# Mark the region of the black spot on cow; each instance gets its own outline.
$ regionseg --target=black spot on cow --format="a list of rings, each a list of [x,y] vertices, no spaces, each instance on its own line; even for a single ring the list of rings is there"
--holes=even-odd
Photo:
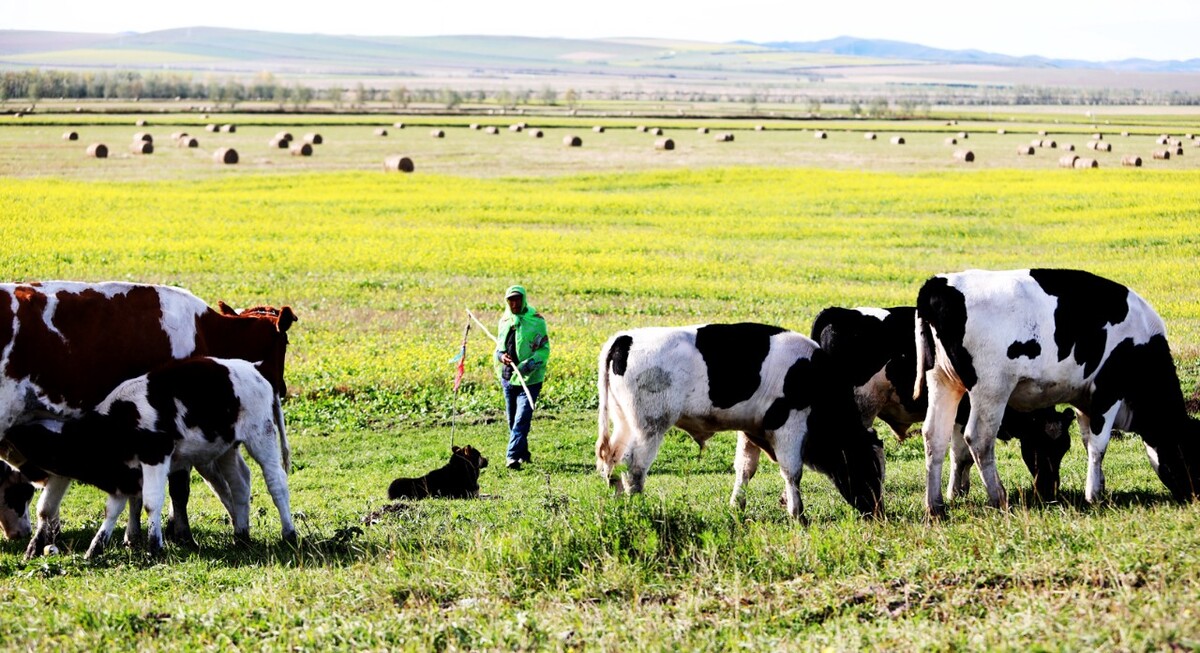
[[[1041,347],[1035,338],[1024,342],[1018,341],[1014,341],[1009,347],[1007,351],[1008,358],[1015,360],[1023,355],[1031,359],[1035,359],[1041,354]]]
[[[792,411],[800,411],[810,407],[817,393],[819,384],[829,382],[816,377],[811,359],[800,358],[790,367],[784,378],[783,395],[775,400],[765,413],[763,420],[763,429],[768,430],[779,429],[785,424]]]
[[[817,316],[812,329],[812,337],[833,360],[835,371],[853,387],[863,386],[882,369],[893,388],[904,389],[898,393],[902,407],[910,414],[924,414],[926,404],[924,399],[913,400],[908,389],[914,387],[916,371],[914,332],[915,307],[895,307],[884,309],[887,315],[882,319],[851,309],[832,307],[824,310]]]
[[[729,408],[750,398],[760,386],[762,365],[769,352],[771,337],[784,331],[781,327],[752,323],[715,324],[698,327],[696,335],[696,347],[706,363],[710,400],[715,408]]]
[[[925,322],[926,326],[923,335],[927,351],[933,352],[932,335],[929,331],[929,326],[935,328],[953,367],[966,389],[970,390],[977,382],[978,378],[971,355],[964,347],[965,330],[967,317],[965,299],[961,291],[951,286],[946,277],[932,277],[924,284],[919,292],[916,310],[919,317]]]
[[[179,405],[184,409],[183,422],[186,427],[199,430],[209,442],[220,440],[232,442],[235,436],[236,421],[241,409],[241,403],[236,394],[228,368],[210,359],[186,359],[182,361],[172,361],[147,375],[147,399],[157,412],[157,430],[166,433],[177,433],[176,423]]]
[[[637,375],[636,384],[639,393],[658,393],[671,388],[672,378],[670,373],[660,367],[652,367],[641,372]]]
[[[607,364],[614,374],[622,377],[625,373],[627,367],[629,351],[632,345],[632,337],[628,335],[621,335],[616,338],[608,353]]]
[[[1122,323],[1128,315],[1128,290],[1125,286],[1084,271],[1075,270],[1033,269],[1029,274],[1047,294],[1056,297],[1057,305],[1054,313],[1055,325],[1055,341],[1060,362],[1073,354],[1075,362],[1083,366],[1085,376],[1091,375],[1103,360],[1107,337],[1107,326]]]

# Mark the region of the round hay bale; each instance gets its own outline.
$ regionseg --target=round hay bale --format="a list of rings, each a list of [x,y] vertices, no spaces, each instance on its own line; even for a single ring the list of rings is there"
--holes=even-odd
[[[1140,156],[1134,155],[1124,155],[1121,159],[1121,163],[1123,166],[1136,167],[1142,167],[1142,160]]]
[[[1094,149],[1097,151],[1110,152],[1112,151],[1112,146],[1111,142],[1103,141],[1097,141]]]
[[[1052,149],[1056,149],[1058,146],[1057,142],[1051,139],[1046,139],[1041,142],[1042,147]]]
[[[603,126],[597,125],[592,128],[593,133],[604,133],[605,131],[605,127]]]
[[[715,135],[714,140],[717,142],[734,142],[734,134],[726,132],[727,133],[719,133]]]
[[[662,136],[664,131],[660,128],[652,128],[648,130],[648,134],[655,136]]]
[[[1059,158],[1059,166],[1063,168],[1074,168],[1076,161],[1080,158],[1076,155],[1068,155]]]
[[[145,126],[149,123],[144,119],[139,119],[135,121],[135,126]]]
[[[966,132],[959,132],[957,135],[958,138],[964,140],[969,138],[969,134]]]
[[[864,134],[864,139],[867,140],[872,140],[872,141],[877,139],[877,135],[873,132],[867,132],[865,133]]]
[[[1164,135],[1156,139],[1156,144],[1161,145],[1169,145],[1169,137]]]
[[[766,127],[765,126],[760,124],[755,126],[755,131],[765,131]]]
[[[88,156],[95,158],[107,158],[108,154],[108,149],[106,145],[102,143],[94,143],[89,145],[86,151]]]
[[[413,162],[409,157],[398,155],[394,155],[386,158],[384,164],[384,171],[391,172],[397,171],[407,173],[413,172],[415,168]]]
[[[891,144],[898,145],[904,145],[906,142],[904,137],[899,136],[895,136],[890,139]]]
[[[16,118],[23,118],[24,114],[24,113],[19,111],[14,114],[15,119]]]
[[[582,147],[582,140],[580,137],[573,135],[568,135],[563,137],[563,145],[570,147]]]
[[[635,128],[637,132],[646,132],[648,128],[646,126],[640,125]]]
[[[1044,137],[1048,135],[1048,131],[1046,130],[1039,130],[1037,135]]]
[[[534,129],[526,131],[532,138],[543,138],[544,134],[542,130],[538,129]]]
[[[1175,155],[1180,156],[1184,155],[1184,148],[1181,146],[1179,146],[1175,148]]]
[[[1034,139],[1034,140],[1030,142],[1033,147],[1042,147],[1043,140],[1041,139]]]
[[[814,134],[814,138],[820,140],[827,139],[827,133],[824,131],[815,131]]]
[[[290,141],[294,139],[293,135],[289,132],[285,131],[281,131],[275,135],[275,139]]]
[[[273,148],[280,149],[286,149],[290,147],[290,141],[282,139],[277,138],[273,138],[268,142],[268,146]]]
[[[444,130],[438,129],[433,129],[430,133],[430,137],[440,139],[445,137],[445,133]]]
[[[469,125],[469,129],[474,130],[479,130],[481,129],[481,125],[477,123],[472,123]]]
[[[1007,133],[1005,128],[999,128],[996,133],[999,135],[1004,135]]]
[[[669,138],[660,138],[655,141],[655,149],[662,150],[675,150],[675,144],[673,140]]]
[[[1017,155],[1033,155],[1035,152],[1035,147],[1027,145],[1017,147]]]
[[[954,137],[949,137],[945,139],[944,143],[947,145],[957,145],[958,143],[958,139]]]
[[[1167,150],[1155,150],[1152,154],[1152,158],[1156,160],[1169,160],[1172,154]]]
[[[1091,140],[1099,141],[1103,140],[1103,134],[1098,132],[1097,133],[1093,133],[1091,137],[1093,139]]]
[[[1073,144],[1067,144],[1065,143],[1060,146],[1061,150],[1070,152],[1074,152],[1076,149]]]
[[[1074,168],[1079,169],[1083,169],[1098,168],[1099,166],[1097,159],[1079,157],[1074,163]]]
[[[484,129],[485,134],[496,135],[499,133],[499,128],[495,126],[489,126]]]
[[[236,133],[237,129],[236,125],[232,124],[225,124],[220,127],[220,131],[226,133]]]
[[[198,139],[185,135],[175,141],[178,147],[185,148],[195,148],[199,146]]]
[[[970,150],[956,150],[953,154],[955,160],[966,162],[972,162],[976,159],[974,153]]]
[[[1131,134],[1127,131],[1122,131],[1121,134],[1122,137],[1127,137]]]
[[[142,154],[147,155],[153,153],[153,144],[146,141],[135,141],[130,144],[130,152],[134,154]]]
[[[529,127],[527,122],[519,122],[514,125],[514,126],[518,127],[517,131],[525,130]]]
[[[153,138],[151,134],[143,132],[138,132],[133,135],[133,142],[141,141],[151,143],[153,142]]]
[[[312,145],[318,145],[323,144],[323,138],[321,134],[317,133],[307,133],[303,138],[304,142],[308,143]]]
[[[170,136],[170,140],[177,141],[182,138],[189,135],[185,132],[173,132]]]
[[[207,124],[205,128],[207,132],[218,132],[221,128],[215,124]]]
[[[311,144],[303,142],[290,147],[290,153],[294,156],[311,156],[313,153],[313,149]]]
[[[62,134],[62,139],[68,141],[74,141],[78,140],[79,136],[77,132],[73,131],[69,131]]]
[[[1175,138],[1170,138],[1168,141],[1168,145],[1175,147],[1182,146],[1182,140]]]
[[[384,137],[388,136],[388,131],[384,128],[376,128],[374,131],[374,135],[380,137]]]
[[[709,132],[709,128],[705,127],[699,127],[696,131],[700,134],[708,134]],[[1200,143],[1200,141],[1197,142]]]
[[[399,130],[400,129],[404,129],[405,127],[404,123],[402,122],[396,122],[392,124],[394,128]]]
[[[516,124],[510,125],[509,130],[513,132],[520,132],[524,130],[524,128],[520,123]]]
[[[214,162],[231,165],[238,163],[238,153],[233,148],[220,148],[215,151],[213,155]]]

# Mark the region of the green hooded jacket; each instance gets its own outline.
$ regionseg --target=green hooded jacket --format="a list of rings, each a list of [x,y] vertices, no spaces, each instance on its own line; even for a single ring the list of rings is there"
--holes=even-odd
[[[519,313],[514,313],[506,306],[504,315],[500,318],[497,333],[498,342],[494,358],[496,371],[498,378],[506,366],[499,360],[504,351],[510,332],[515,332],[515,348],[517,365],[527,384],[541,383],[545,378],[550,351],[550,347],[545,319],[526,301],[526,291],[522,286],[516,285],[508,288],[505,293],[505,298],[514,293],[521,294],[523,310]]]

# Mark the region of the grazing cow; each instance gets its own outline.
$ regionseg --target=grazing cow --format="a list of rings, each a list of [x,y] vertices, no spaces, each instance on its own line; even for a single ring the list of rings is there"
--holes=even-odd
[[[196,355],[208,355],[262,362],[261,371],[280,396],[287,392],[283,379],[288,327],[297,320],[290,307],[240,316],[223,305],[219,313],[185,290],[173,287],[110,282],[96,284],[58,281],[26,284],[0,284],[0,442],[11,425],[42,418],[62,419],[78,417],[95,406],[122,381],[145,373],[169,361]],[[38,503],[38,524],[26,555],[37,556],[56,533],[58,509],[70,480],[50,477]],[[180,490],[173,489],[176,536],[186,541],[191,539],[184,508],[175,495],[187,496],[186,469],[184,475]],[[228,480],[209,475],[206,479],[219,495],[230,487]],[[248,469],[242,461],[240,475],[248,479]],[[229,496],[220,497],[228,508]]]
[[[230,483],[235,533],[249,537],[249,487],[236,472],[239,444],[260,464],[269,491],[280,515],[284,540],[295,541],[286,475],[291,460],[280,404],[272,386],[250,362],[202,357],[170,362],[153,371],[120,384],[92,410],[70,420],[39,420],[10,427],[5,437],[31,464],[50,474],[89,483],[110,494],[105,519],[86,553],[90,559],[103,549],[128,499],[142,495],[149,518],[148,545],[153,554],[162,550],[161,516],[169,470],[214,465],[227,472],[223,477]]]
[[[990,506],[1006,507],[1008,499],[994,465],[994,442],[1006,405],[1023,411],[1065,403],[1075,406],[1088,458],[1085,498],[1097,502],[1105,488],[1101,463],[1113,429],[1131,430],[1141,435],[1154,469],[1177,501],[1194,497],[1200,488],[1200,423],[1188,417],[1162,320],[1140,296],[1122,285],[1083,271],[1033,269],[997,272],[977,270],[934,276],[921,287],[917,304],[917,377],[926,379],[930,401],[923,429],[926,452],[927,482],[926,506],[932,516],[944,513],[939,480],[959,401],[965,392],[972,400],[964,438],[980,468]]]
[[[870,426],[877,417],[891,428],[900,440],[906,438],[911,425],[924,419],[928,404],[923,396],[914,398],[910,390],[916,382],[916,348],[913,336],[916,307],[854,308],[829,307],[823,310],[813,323],[811,336],[832,359],[836,368],[853,388],[864,426]],[[1069,447],[1069,427],[1074,418],[1074,411],[1043,408],[1027,413],[1006,410],[998,436],[1002,440],[1019,439],[1023,457],[1033,477],[1035,494],[1044,498],[1055,497],[1059,485],[1061,461]],[[952,441],[949,498],[966,495],[969,488],[969,469],[973,462],[970,451],[962,437],[962,428],[968,418],[969,400],[959,405]]]
[[[482,469],[488,467],[488,460],[476,449],[469,445],[462,447],[452,446],[452,454],[446,465],[418,478],[397,478],[388,487],[388,497],[393,500],[401,498],[420,499],[430,497],[461,498],[476,498],[479,494],[478,478]]]
[[[827,357],[813,341],[800,334],[774,326],[744,323],[634,329],[615,334],[602,348],[599,358],[599,433],[596,447],[597,469],[611,484],[631,494],[643,491],[646,474],[668,430],[674,424],[702,444],[718,430],[739,430],[732,504],[744,507],[744,486],[755,473],[761,450],[778,463],[786,485],[785,496],[788,513],[795,518],[804,517],[799,485],[803,463],[831,477],[843,497],[864,515],[882,514],[883,444],[861,423],[848,386],[836,383]],[[625,458],[629,468],[619,482],[612,479],[612,470]]]
[[[29,504],[34,492],[34,485],[16,469],[0,460],[0,528],[7,539],[13,540],[27,538],[31,532],[28,509]]]

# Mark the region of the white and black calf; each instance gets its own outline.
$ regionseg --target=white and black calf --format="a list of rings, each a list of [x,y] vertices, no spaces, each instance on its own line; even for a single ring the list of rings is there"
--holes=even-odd
[[[965,393],[972,400],[964,437],[979,466],[991,506],[1005,507],[1008,499],[994,465],[994,441],[1006,406],[1026,411],[1067,402],[1076,408],[1088,459],[1085,499],[1094,503],[1104,491],[1102,459],[1114,428],[1141,434],[1154,469],[1177,501],[1195,497],[1200,486],[1200,424],[1188,417],[1162,320],[1143,299],[1127,287],[1084,271],[1034,269],[998,272],[975,270],[932,277],[920,290],[917,305],[918,378],[925,378],[930,401],[923,430],[926,451],[927,485],[926,506],[932,515],[944,512],[939,480],[959,401]]]
[[[810,335],[831,358],[836,369],[852,387],[864,426],[871,426],[877,417],[890,427],[900,440],[906,438],[912,425],[923,420],[928,408],[925,396],[914,397],[911,389],[916,382],[916,347],[913,336],[916,307],[856,308],[829,307],[823,310],[814,321]],[[1043,408],[1028,413],[1006,409],[998,435],[1001,440],[1017,439],[1020,443],[1022,456],[1033,477],[1035,494],[1044,498],[1053,498],[1058,492],[1061,462],[1069,447],[1069,427],[1074,418],[1074,411]],[[969,470],[974,461],[961,431],[969,416],[969,400],[959,404],[952,441],[949,498],[966,495],[969,489]]]
[[[786,485],[785,495],[788,514],[801,519],[804,510],[798,486],[804,464],[830,477],[843,497],[864,515],[882,514],[883,446],[873,432],[862,425],[848,386],[838,384],[824,353],[809,337],[774,326],[743,323],[633,329],[615,334],[602,348],[599,358],[599,433],[596,450],[598,472],[613,484],[631,494],[642,491],[647,473],[668,429],[676,425],[702,444],[717,431],[739,430],[735,469],[736,476],[731,504],[744,506],[744,486],[756,472],[761,450],[778,464]],[[628,470],[619,482],[612,478],[612,471],[623,460],[628,460]]]
[[[72,479],[91,484],[110,494],[105,518],[87,553],[89,558],[103,550],[128,499],[141,496],[149,517],[148,546],[153,553],[162,549],[161,514],[166,492],[167,476],[171,471],[193,467],[221,469],[229,484],[227,509],[233,517],[236,537],[249,538],[249,480],[239,473],[239,444],[260,464],[269,491],[280,515],[284,540],[295,540],[286,475],[290,456],[278,396],[251,362],[201,357],[172,362],[153,371],[120,384],[97,407],[77,419],[38,421],[11,427],[5,438],[30,465],[44,470],[50,483],[60,479]]]
[[[21,472],[0,460],[0,528],[7,539],[14,540],[29,537],[31,530],[29,515],[29,505],[34,492],[34,485]]]

